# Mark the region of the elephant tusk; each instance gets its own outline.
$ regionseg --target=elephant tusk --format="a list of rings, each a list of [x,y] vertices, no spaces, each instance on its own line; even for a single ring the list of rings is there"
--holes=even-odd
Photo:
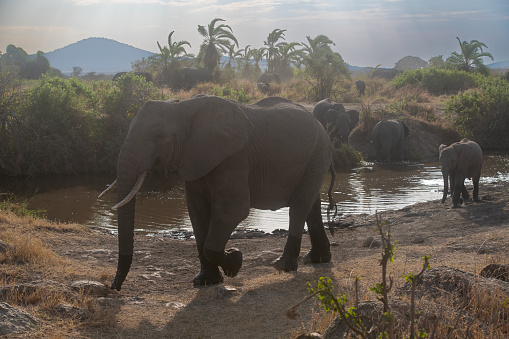
[[[101,198],[112,191],[112,190],[116,188],[117,184],[117,180],[116,180],[106,188],[98,197],[99,198]]]
[[[135,185],[129,194],[121,201],[114,206],[113,205],[113,209],[118,209],[118,208],[123,206],[133,199],[134,197],[138,192],[142,185],[145,179],[147,173],[146,171],[142,173],[141,173]]]

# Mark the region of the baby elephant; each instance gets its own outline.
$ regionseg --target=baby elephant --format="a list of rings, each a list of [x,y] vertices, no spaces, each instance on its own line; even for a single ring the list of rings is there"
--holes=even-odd
[[[482,150],[478,144],[465,138],[461,142],[457,142],[447,146],[442,144],[439,148],[439,158],[443,175],[444,189],[442,203],[444,203],[448,193],[448,181],[450,178],[450,186],[452,198],[452,208],[461,207],[460,192],[464,201],[469,200],[469,195],[464,184],[465,178],[471,178],[473,182],[473,197],[474,201],[480,201],[479,196],[479,183],[482,165]]]

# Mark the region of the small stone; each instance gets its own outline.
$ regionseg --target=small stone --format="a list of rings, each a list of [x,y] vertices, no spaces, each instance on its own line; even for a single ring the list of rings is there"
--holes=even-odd
[[[89,280],[79,280],[71,283],[71,287],[75,290],[79,291],[83,290],[85,293],[95,295],[101,295],[105,294],[107,290],[105,284],[97,281]]]
[[[174,309],[181,309],[185,308],[186,305],[182,303],[178,302],[169,302],[165,304],[165,308],[166,307]]]
[[[363,242],[362,246],[368,248],[377,248],[381,247],[381,243],[377,240],[375,240],[375,238],[371,236],[367,238],[363,241]]]

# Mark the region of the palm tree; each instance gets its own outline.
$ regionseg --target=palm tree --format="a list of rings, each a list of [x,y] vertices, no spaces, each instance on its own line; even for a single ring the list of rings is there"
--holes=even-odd
[[[313,39],[309,36],[306,37],[308,42],[308,44],[304,43],[300,43],[304,46],[303,51],[307,53],[309,57],[313,58],[320,49],[326,48],[330,49],[330,44],[335,45],[332,40],[330,40],[327,36],[323,35],[319,35]]]
[[[487,45],[477,40],[471,40],[470,42],[464,41],[462,42],[457,36],[456,38],[460,43],[461,54],[454,51],[447,61],[455,67],[461,70],[464,70],[468,72],[472,72],[476,70],[484,74],[488,74],[489,72],[488,68],[483,64],[482,57],[488,57],[494,60],[494,59],[491,53],[485,52],[483,51],[483,47],[487,48]]]
[[[242,56],[242,49],[238,50],[235,50],[235,45],[229,45],[228,48],[228,60],[226,64],[223,66],[226,68],[231,68],[232,66],[232,61],[235,61],[237,64],[237,58],[243,57]]]
[[[274,72],[275,66],[275,61],[279,54],[280,47],[282,42],[278,43],[279,40],[282,39],[284,40],[284,32],[287,30],[275,29],[268,35],[267,41],[264,41],[264,45],[267,46],[266,51],[267,60],[268,64],[268,72]]]
[[[154,63],[160,66],[161,69],[162,81],[166,82],[171,87],[177,85],[180,80],[178,79],[177,75],[179,66],[178,59],[183,56],[188,56],[184,46],[187,45],[191,48],[191,44],[187,41],[182,41],[172,42],[172,36],[174,32],[173,30],[168,36],[168,46],[161,46],[157,40],[157,43],[160,53],[153,56],[149,58],[151,63]]]
[[[257,49],[251,49],[249,52],[251,58],[252,56],[252,58],[254,62],[254,67],[261,72],[261,70],[259,64],[262,61],[264,54],[265,56],[266,48],[262,47]]]
[[[228,49],[232,42],[238,47],[238,43],[236,38],[233,34],[233,32],[230,26],[222,24],[215,26],[218,21],[226,21],[217,17],[211,21],[207,28],[204,26],[198,25],[198,32],[204,37],[204,41],[200,48],[199,58],[203,61],[204,65],[212,72],[219,63],[221,55],[228,52]]]
[[[293,77],[292,64],[300,61],[303,51],[296,49],[296,46],[300,46],[300,43],[293,42],[291,43],[284,43],[280,44],[279,53],[278,60],[277,58],[276,72],[281,78],[284,81],[291,79]]]

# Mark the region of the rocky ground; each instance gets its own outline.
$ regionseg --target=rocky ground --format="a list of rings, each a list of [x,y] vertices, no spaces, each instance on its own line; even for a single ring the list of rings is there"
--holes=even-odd
[[[116,267],[117,236],[97,230],[89,231],[31,219],[19,219],[3,212],[0,216],[0,239],[5,241],[4,251],[9,251],[9,233],[20,232],[38,239],[65,261],[51,267],[41,264],[13,263],[0,257],[0,322],[5,331],[11,308],[27,312],[29,330],[14,327],[22,332],[2,333],[11,338],[31,337],[116,338],[287,338],[311,331],[324,332],[332,318],[323,314],[315,300],[309,300],[298,307],[299,317],[292,319],[285,317],[285,311],[308,297],[307,282],[315,282],[322,276],[331,277],[342,293],[349,293],[355,277],[360,276],[360,300],[376,300],[368,288],[381,281],[380,250],[373,215],[342,215],[341,224],[350,226],[338,229],[329,237],[332,244],[332,263],[306,266],[301,262],[297,272],[278,273],[270,265],[281,254],[286,240],[284,232],[273,235],[256,233],[232,238],[228,245],[241,249],[245,258],[237,278],[226,278],[221,286],[194,288],[191,282],[199,267],[194,239],[178,240],[169,237],[136,235],[135,252],[132,268],[120,292],[108,290]],[[431,268],[445,266],[476,274],[490,263],[509,264],[509,208],[508,183],[488,183],[480,186],[481,203],[468,202],[460,209],[450,209],[450,197],[444,205],[438,201],[424,202],[395,211],[382,212],[381,217],[397,244],[394,263],[388,265],[396,287],[402,287],[405,281],[400,275],[420,271],[423,256],[431,255]],[[53,289],[60,285],[68,293],[82,293],[92,287],[80,284],[79,280],[96,281],[84,306],[71,306],[59,303],[41,305],[36,301],[16,301],[7,297],[9,291],[36,286],[35,290]],[[302,256],[309,250],[309,237],[305,234],[302,247]]]

